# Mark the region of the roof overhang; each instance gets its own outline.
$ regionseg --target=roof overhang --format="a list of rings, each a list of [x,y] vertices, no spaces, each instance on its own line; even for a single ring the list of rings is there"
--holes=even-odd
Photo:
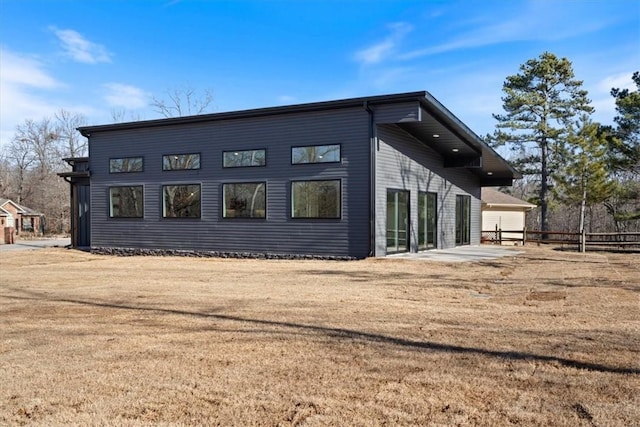
[[[521,174],[515,169],[483,140],[463,123],[426,91],[420,99],[420,109],[419,120],[402,122],[398,126],[441,155],[444,160],[444,166],[450,168],[464,168],[469,170],[479,178],[481,186],[511,186],[514,179],[522,178]]]

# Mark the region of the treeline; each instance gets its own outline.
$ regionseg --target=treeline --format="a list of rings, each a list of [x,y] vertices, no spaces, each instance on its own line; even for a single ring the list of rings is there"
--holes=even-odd
[[[635,72],[632,77],[636,90],[612,88],[611,93],[616,105],[616,115],[612,124],[602,124],[593,121],[591,117],[594,110],[581,81],[576,79],[570,61],[547,52],[521,65],[519,73],[507,77],[503,85],[503,114],[493,114],[497,122],[495,133],[486,136],[487,141],[496,148],[506,147],[509,151],[508,159],[524,177],[512,187],[504,190],[539,206],[527,218],[528,229],[542,230],[599,232],[604,231],[640,231],[640,72]]]
[[[46,234],[68,232],[70,227],[69,220],[69,185],[55,174],[69,170],[69,166],[61,159],[71,157],[82,157],[87,155],[87,140],[79,134],[76,128],[86,124],[86,119],[83,115],[60,109],[53,118],[45,118],[38,121],[28,119],[18,126],[11,141],[0,149],[0,197],[9,199],[45,215],[44,230]]]

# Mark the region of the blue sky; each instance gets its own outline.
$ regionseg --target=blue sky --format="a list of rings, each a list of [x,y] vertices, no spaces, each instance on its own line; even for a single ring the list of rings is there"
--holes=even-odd
[[[86,115],[90,124],[111,123],[113,110],[126,110],[128,118],[154,119],[160,117],[149,105],[151,96],[162,97],[168,89],[187,86],[213,92],[212,112],[217,112],[381,94],[427,90],[480,136],[495,129],[491,113],[501,113],[502,84],[507,76],[517,73],[519,65],[548,51],[572,61],[577,78],[583,81],[596,110],[595,119],[608,124],[614,115],[614,104],[609,92],[612,87],[631,87],[631,74],[640,68],[640,2],[636,0],[515,0],[453,1],[369,0],[225,1],[167,0],[163,1],[71,0],[0,0],[0,143],[9,142],[16,126],[28,118],[38,120],[52,115],[61,108]]]

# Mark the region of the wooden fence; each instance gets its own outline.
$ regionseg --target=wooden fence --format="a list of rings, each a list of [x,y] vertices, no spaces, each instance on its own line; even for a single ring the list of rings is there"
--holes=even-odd
[[[532,230],[504,230],[497,228],[493,230],[482,231],[482,243],[490,243],[502,245],[506,243],[521,244],[531,243],[544,244],[555,244],[575,246],[580,250],[585,251],[587,247],[594,249],[602,249],[625,250],[627,249],[640,250],[640,232],[585,233],[573,232],[546,231]]]

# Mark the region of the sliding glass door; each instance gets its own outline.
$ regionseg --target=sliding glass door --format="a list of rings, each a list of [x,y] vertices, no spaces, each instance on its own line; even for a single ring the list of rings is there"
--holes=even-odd
[[[418,248],[421,250],[436,248],[437,246],[437,193],[431,193],[421,192],[419,193],[418,206]]]
[[[400,190],[387,190],[387,253],[407,252],[409,248],[409,235],[408,231],[409,223],[409,192]]]
[[[470,231],[471,209],[471,200],[470,196],[462,195],[456,195],[456,245],[466,245],[470,244]]]

